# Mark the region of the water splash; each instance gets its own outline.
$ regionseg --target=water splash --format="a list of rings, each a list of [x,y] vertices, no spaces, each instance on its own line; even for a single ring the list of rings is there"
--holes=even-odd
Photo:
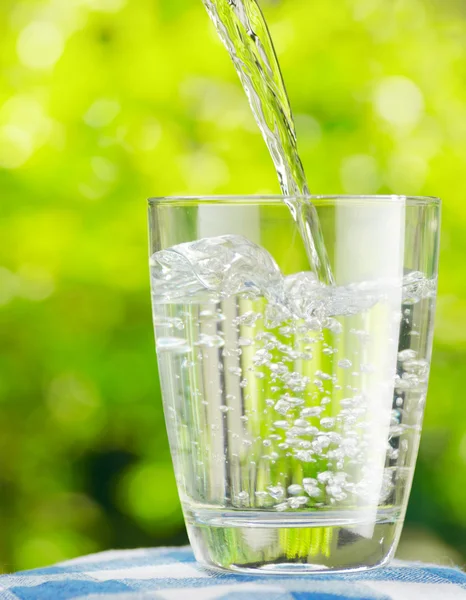
[[[316,209],[311,202],[296,198],[310,195],[303,166],[298,153],[296,131],[289,100],[272,40],[264,17],[256,0],[202,0],[233,62],[246,94],[256,121],[272,158],[283,194],[288,197],[286,201],[298,226],[312,268],[323,283],[334,283],[325,247]]]

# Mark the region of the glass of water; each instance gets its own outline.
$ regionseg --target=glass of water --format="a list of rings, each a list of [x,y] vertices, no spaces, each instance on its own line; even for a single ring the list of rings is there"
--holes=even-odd
[[[197,560],[206,567],[244,572],[289,573],[360,570],[386,564],[395,551],[402,528],[417,455],[430,366],[437,278],[440,202],[436,198],[393,196],[283,198],[275,197],[164,198],[149,200],[150,264],[153,313],[162,397],[174,467],[189,536]],[[312,231],[320,228],[322,233],[333,284],[322,284],[310,269],[313,257]]]

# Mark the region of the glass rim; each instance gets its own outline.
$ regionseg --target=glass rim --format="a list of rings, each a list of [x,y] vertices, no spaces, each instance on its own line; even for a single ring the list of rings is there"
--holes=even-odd
[[[225,205],[244,204],[277,204],[285,201],[307,200],[317,204],[331,203],[335,201],[341,200],[348,203],[360,201],[368,201],[372,204],[383,203],[404,203],[410,206],[420,205],[429,206],[440,206],[441,202],[440,198],[433,196],[417,196],[389,194],[360,195],[344,194],[320,195],[275,195],[265,194],[249,195],[216,195],[194,196],[180,196],[152,197],[148,199],[149,206],[164,205],[168,205],[182,203],[183,205],[196,204],[221,204]]]

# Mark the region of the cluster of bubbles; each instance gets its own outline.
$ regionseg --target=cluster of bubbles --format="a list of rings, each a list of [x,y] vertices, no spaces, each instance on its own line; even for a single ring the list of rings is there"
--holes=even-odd
[[[204,353],[218,357],[218,371],[230,382],[236,380],[244,401],[249,399],[251,380],[265,380],[268,385],[260,390],[261,415],[254,414],[257,409],[238,408],[237,397],[228,393],[218,406],[228,429],[231,422],[242,422],[235,435],[240,431],[247,461],[288,459],[288,465],[299,464],[307,476],[291,477],[290,486],[279,483],[266,485],[264,489],[241,489],[234,494],[234,501],[238,507],[256,506],[273,507],[279,512],[372,499],[376,479],[378,501],[388,498],[393,488],[397,461],[408,452],[408,439],[403,434],[418,427],[417,421],[406,423],[403,414],[405,398],[410,392],[423,392],[430,364],[411,348],[398,353],[396,374],[388,379],[377,371],[377,366],[361,359],[368,353],[362,351],[371,338],[370,328],[350,326],[346,318],[367,313],[379,303],[387,303],[396,290],[406,313],[400,314],[400,304],[393,314],[394,320],[409,319],[411,306],[435,293],[436,282],[414,271],[401,281],[363,282],[342,287],[322,285],[312,273],[304,272],[284,277],[269,252],[240,236],[220,236],[177,246],[155,254],[151,260],[152,285],[158,353],[182,358],[182,368],[193,368],[204,359]],[[364,382],[371,379],[395,391],[394,407],[385,411],[378,407],[376,416]],[[268,432],[251,440],[248,419],[266,422]],[[352,349],[351,357],[341,355],[338,340],[343,331]],[[224,302],[235,298],[234,317],[224,309]],[[171,305],[181,308],[176,314],[165,309]],[[210,427],[221,434],[222,428],[216,423]],[[194,328],[197,335],[183,335]]]

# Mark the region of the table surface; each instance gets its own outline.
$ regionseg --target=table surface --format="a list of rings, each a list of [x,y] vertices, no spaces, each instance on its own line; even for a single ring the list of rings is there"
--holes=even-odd
[[[189,547],[104,552],[60,563],[55,566],[0,576],[0,600],[234,600],[466,600],[466,574],[459,569],[425,564],[394,561],[389,567],[357,574],[292,576],[247,576],[232,574],[212,574],[198,566]]]

